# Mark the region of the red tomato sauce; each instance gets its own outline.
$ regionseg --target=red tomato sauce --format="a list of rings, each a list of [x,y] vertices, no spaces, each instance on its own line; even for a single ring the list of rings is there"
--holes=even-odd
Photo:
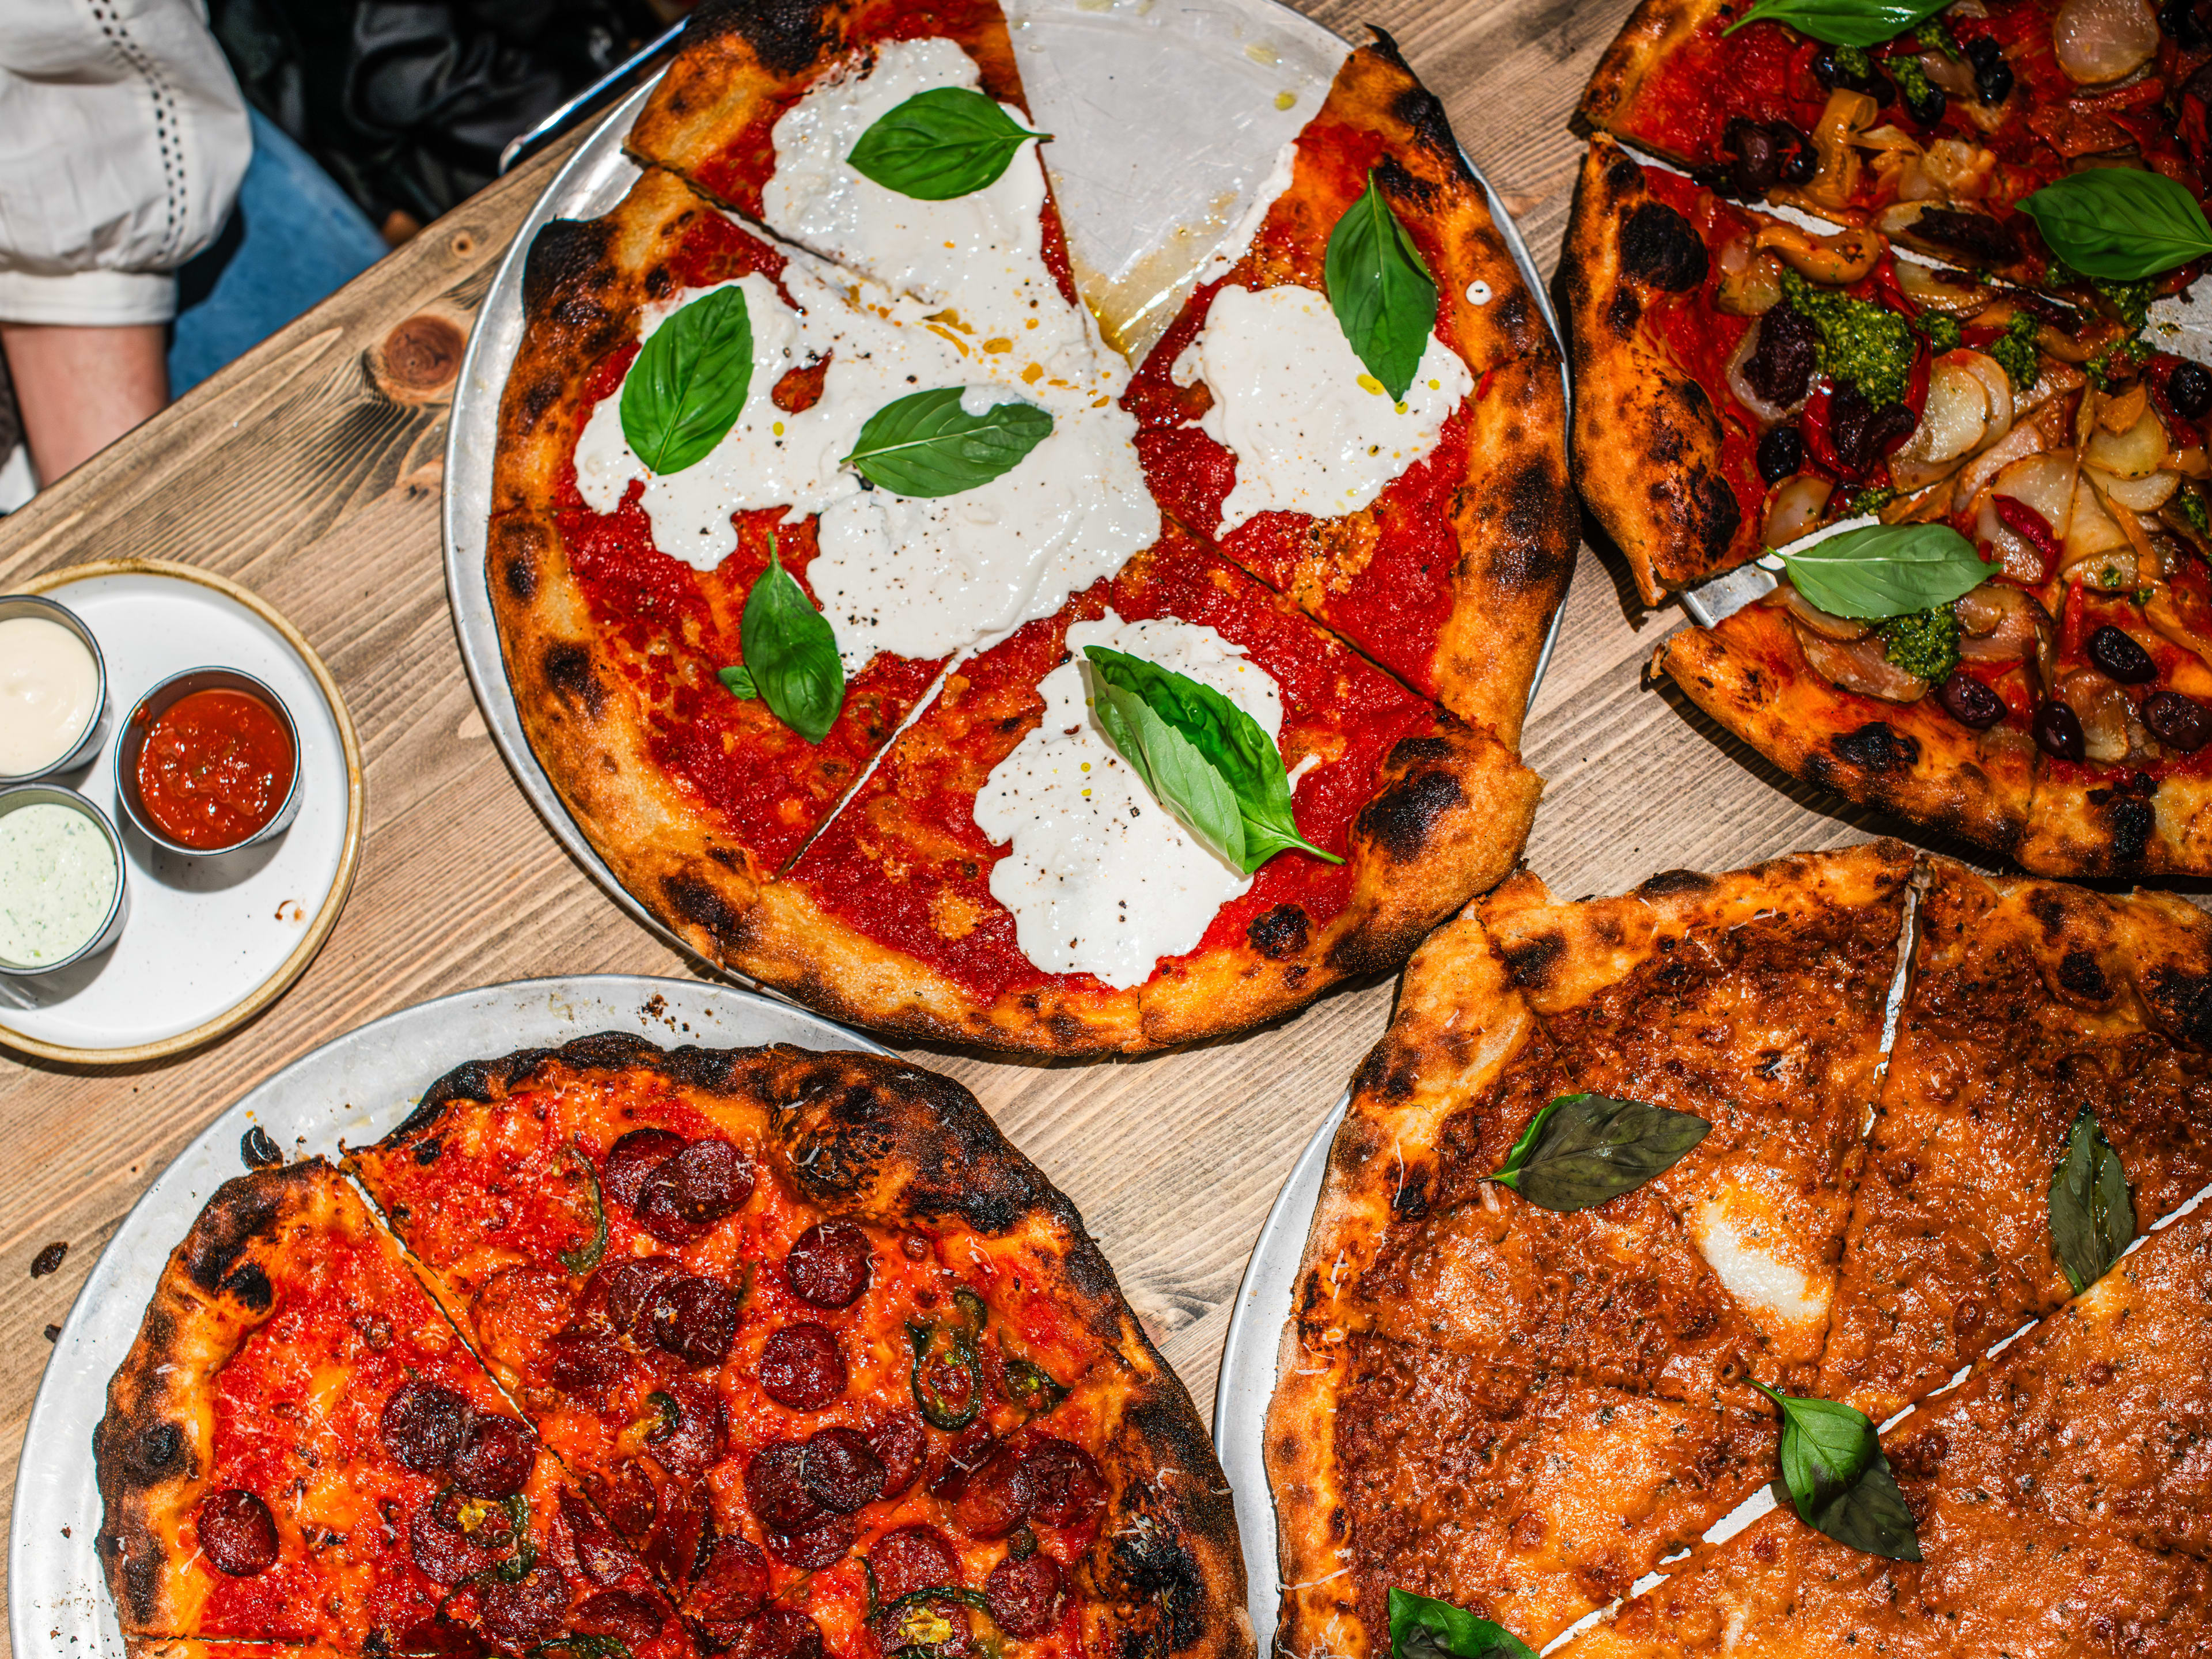
[[[226,688],[191,692],[150,721],[136,768],[140,799],[149,819],[169,840],[198,850],[215,851],[236,846],[265,827],[282,808],[291,789],[296,768],[295,751],[284,722],[261,698]]]

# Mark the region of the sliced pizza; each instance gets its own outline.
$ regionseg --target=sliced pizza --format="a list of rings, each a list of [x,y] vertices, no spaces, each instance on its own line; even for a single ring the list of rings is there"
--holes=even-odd
[[[622,1547],[493,1382],[349,1183],[319,1159],[241,1176],[222,1187],[167,1264],[131,1353],[113,1379],[94,1445],[104,1500],[100,1549],[125,1633],[134,1651],[216,1656],[232,1644],[274,1644],[338,1655],[612,1651],[613,1642],[638,1659],[690,1659],[692,1639],[636,1556]]]

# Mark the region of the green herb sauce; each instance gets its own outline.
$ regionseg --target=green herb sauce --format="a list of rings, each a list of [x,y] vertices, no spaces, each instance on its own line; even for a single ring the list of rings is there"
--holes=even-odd
[[[1785,268],[1783,273],[1784,291],[1790,305],[1813,322],[1820,335],[1820,368],[1835,380],[1850,382],[1876,406],[1905,401],[1917,342],[1915,331],[1905,317],[1872,302],[1853,299],[1838,290],[1821,288]]]
[[[1876,629],[1887,659],[1899,668],[1931,684],[1939,684],[1948,678],[1959,661],[1960,624],[1951,606],[1945,605],[1892,618]]]

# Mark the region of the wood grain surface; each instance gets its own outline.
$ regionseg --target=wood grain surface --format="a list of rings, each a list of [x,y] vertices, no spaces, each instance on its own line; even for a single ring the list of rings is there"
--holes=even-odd
[[[320,957],[273,1009],[196,1054],[138,1070],[81,1070],[0,1058],[0,1507],[12,1491],[22,1430],[58,1323],[96,1257],[144,1186],[209,1120],[252,1084],[335,1035],[392,1010],[469,986],[539,975],[613,971],[684,975],[685,963],[631,921],[556,846],[501,763],[463,676],[441,580],[439,511],[447,393],[464,333],[509,236],[570,147],[565,143],[495,185],[0,525],[0,593],[54,566],[134,554],[216,568],[267,597],[313,641],[343,689],[368,762],[367,856],[349,906]],[[1389,1018],[1392,984],[1345,987],[1296,1018],[1236,1038],[1142,1060],[1025,1065],[933,1049],[914,1056],[962,1080],[1079,1206],[1169,1358],[1209,1411],[1228,1310],[1257,1229],[1292,1162]],[[1726,868],[1782,851],[1860,840],[1884,823],[1791,784],[1675,697],[1644,686],[1641,665],[1681,613],[1642,611],[1619,565],[1583,547],[1559,647],[1524,739],[1525,757],[1549,781],[1527,857],[1563,898],[1618,890],[1663,867]],[[1465,147],[1506,197],[1545,271],[1554,267],[1581,147],[1565,125],[1582,85],[1631,0],[1304,0],[1301,9],[1347,35],[1370,21],[1388,28],[1449,109]],[[94,1515],[27,1516],[29,1526],[94,1527]],[[33,1277],[32,1261],[53,1243],[69,1246],[58,1269]]]

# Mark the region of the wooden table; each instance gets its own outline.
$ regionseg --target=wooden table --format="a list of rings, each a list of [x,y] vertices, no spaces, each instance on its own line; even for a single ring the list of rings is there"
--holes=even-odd
[[[282,1000],[242,1030],[185,1059],[122,1072],[0,1060],[0,1508],[12,1492],[21,1433],[50,1347],[41,1333],[63,1319],[92,1263],[142,1189],[218,1111],[257,1081],[343,1030],[434,995],[513,978],[610,971],[684,975],[687,963],[631,921],[558,848],[501,763],[463,675],[442,586],[439,510],[454,334],[429,319],[465,327],[512,234],[568,150],[563,145],[462,205],[339,294],[0,524],[0,592],[49,568],[126,554],[181,560],[219,570],[262,593],[303,629],[336,674],[359,728],[368,768],[367,854],[349,905],[321,956]],[[1297,1018],[1245,1036],[1154,1058],[1054,1064],[1009,1062],[939,1049],[915,1057],[962,1080],[1079,1207],[1165,1354],[1208,1410],[1230,1305],[1257,1230],[1291,1164],[1389,1018],[1392,983],[1344,987]],[[1620,568],[1583,546],[1559,647],[1524,738],[1525,758],[1549,781],[1527,858],[1562,897],[1619,890],[1664,867],[1727,868],[1784,850],[1863,840],[1878,821],[1793,784],[1674,696],[1644,686],[1641,665],[1681,613],[1643,611]],[[1369,20],[1391,29],[1419,74],[1443,96],[1467,149],[1504,194],[1546,272],[1555,265],[1581,151],[1566,117],[1629,0],[1301,0],[1301,9],[1350,36]],[[33,1258],[57,1240],[70,1247],[59,1270],[32,1278]],[[34,1524],[93,1526],[96,1516],[52,1515]]]

